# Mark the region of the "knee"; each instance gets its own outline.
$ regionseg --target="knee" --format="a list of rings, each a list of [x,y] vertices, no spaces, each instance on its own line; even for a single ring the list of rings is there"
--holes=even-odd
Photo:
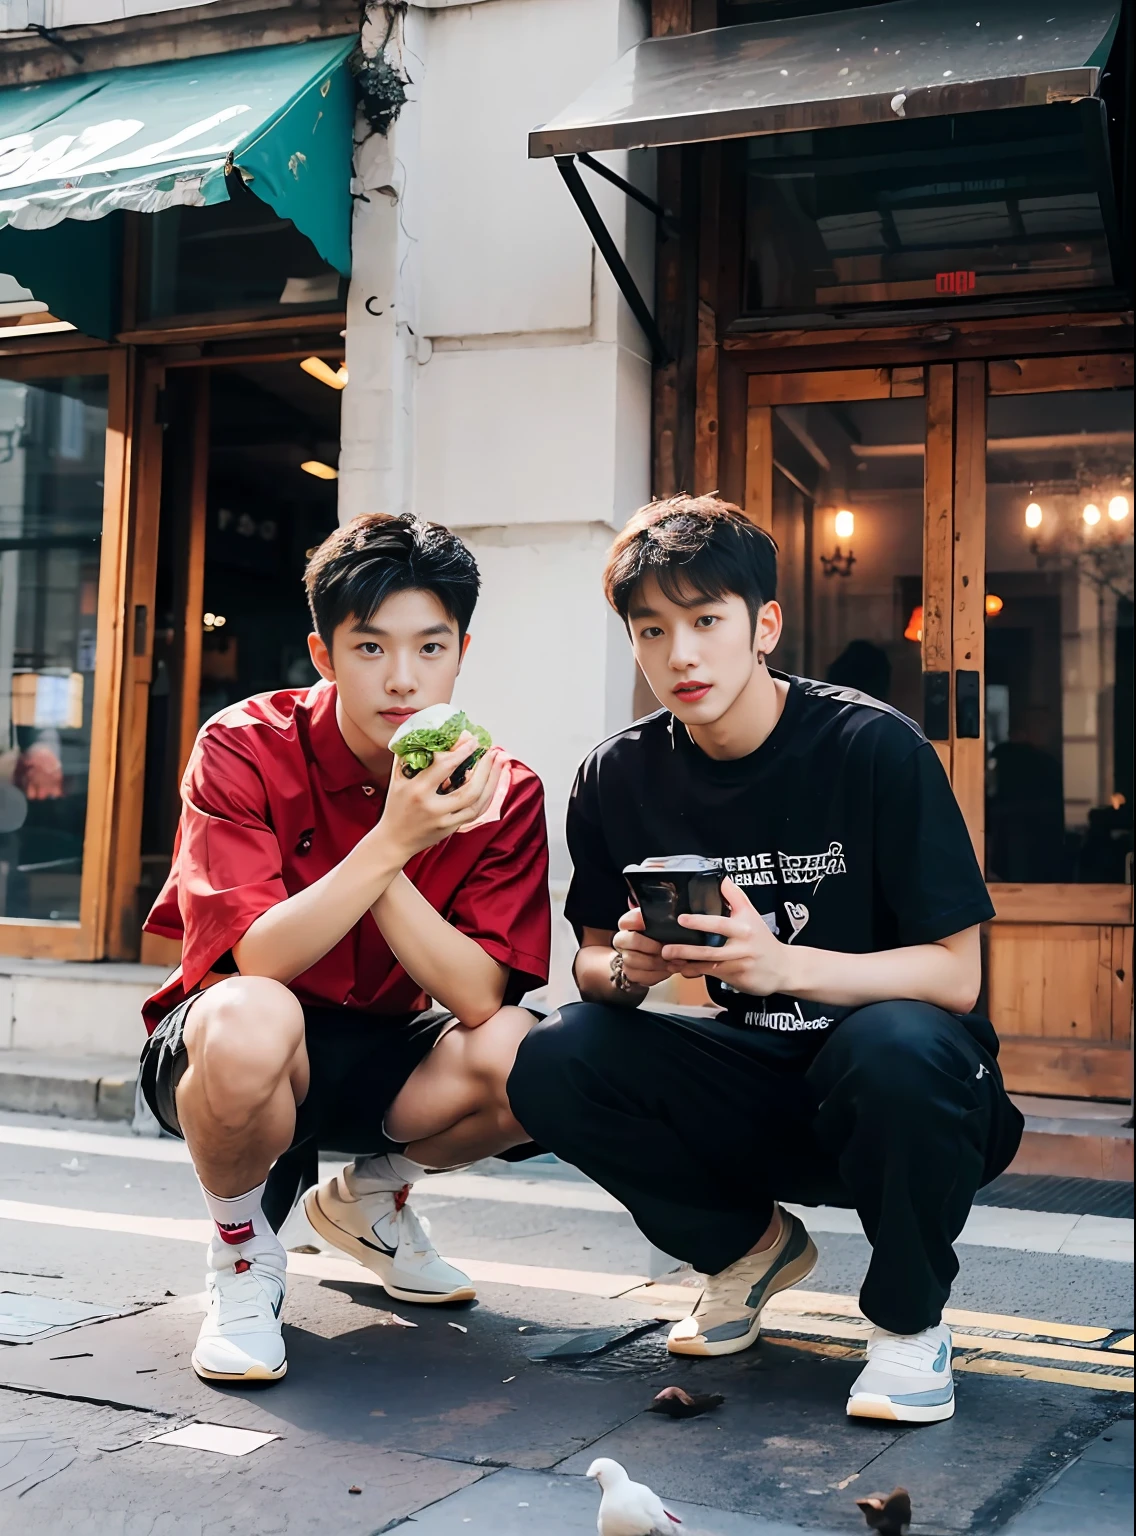
[[[202,1080],[211,1098],[247,1098],[271,1092],[292,1065],[304,1039],[304,1018],[301,1005],[288,988],[270,978],[235,976],[208,989],[193,1005],[186,1023],[185,1042],[191,1068]]]
[[[888,1112],[924,1113],[932,1099],[938,1099],[945,1078],[961,1080],[967,1073],[966,1062],[953,1035],[954,1021],[937,1008],[921,1003],[903,1002],[872,1005],[857,1011],[840,1026],[838,1037],[848,1033],[841,1043],[847,1053],[845,1069],[851,1071],[859,1099]]]
[[[521,1008],[505,1007],[476,1029],[465,1031],[461,1044],[466,1074],[483,1113],[496,1117],[498,1131],[502,1137],[522,1141],[525,1135],[512,1113],[507,1091],[507,1086],[519,1049],[536,1022],[534,1015]]]
[[[617,1045],[620,1056],[636,1051],[631,1036],[637,1037],[640,1023],[635,1011],[598,1004],[570,1003],[537,1023],[520,1044],[506,1090],[516,1116],[531,1130],[527,1116],[536,1121],[570,1085],[574,1066],[584,1061],[601,1074],[605,1073]]]

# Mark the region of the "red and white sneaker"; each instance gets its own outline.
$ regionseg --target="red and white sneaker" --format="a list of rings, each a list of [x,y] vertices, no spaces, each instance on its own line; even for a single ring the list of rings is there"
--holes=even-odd
[[[235,1262],[210,1269],[207,1274],[208,1310],[191,1357],[192,1368],[202,1379],[229,1381],[276,1381],[286,1374],[287,1364],[279,1317],[285,1294],[285,1253],[274,1254],[237,1255]]]
[[[303,1205],[309,1224],[327,1244],[351,1256],[375,1274],[390,1297],[409,1302],[436,1304],[473,1300],[477,1294],[468,1277],[440,1257],[408,1201],[410,1185],[378,1189],[364,1187],[372,1181],[357,1181],[351,1166],[335,1177],[307,1191]]]

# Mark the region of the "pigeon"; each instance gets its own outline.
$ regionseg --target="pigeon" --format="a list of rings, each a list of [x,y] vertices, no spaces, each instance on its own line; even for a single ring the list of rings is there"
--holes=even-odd
[[[910,1496],[906,1489],[898,1487],[889,1495],[875,1494],[856,1501],[864,1516],[868,1527],[884,1536],[903,1536],[912,1519],[912,1508]]]
[[[657,1495],[645,1485],[631,1481],[626,1471],[619,1463],[607,1458],[598,1458],[588,1469],[587,1476],[596,1480],[603,1491],[597,1521],[598,1536],[673,1536],[674,1528],[682,1523],[678,1517],[666,1510]]]

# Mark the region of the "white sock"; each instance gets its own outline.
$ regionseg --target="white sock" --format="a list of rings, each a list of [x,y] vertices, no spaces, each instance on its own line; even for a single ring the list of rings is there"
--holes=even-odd
[[[219,1197],[201,1185],[202,1195],[217,1230],[210,1245],[209,1264],[213,1270],[232,1267],[240,1258],[263,1257],[279,1254],[281,1265],[286,1263],[284,1252],[263,1211],[262,1204],[266,1182],[237,1197]]]
[[[344,1180],[350,1193],[356,1198],[381,1191],[396,1190],[415,1183],[425,1175],[427,1169],[401,1152],[355,1158],[355,1163],[344,1170]]]

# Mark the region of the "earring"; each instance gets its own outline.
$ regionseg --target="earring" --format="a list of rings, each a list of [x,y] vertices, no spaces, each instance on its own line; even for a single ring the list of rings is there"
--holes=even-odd
[[[757,655],[758,665],[764,667],[766,664],[765,653],[759,650]]]

